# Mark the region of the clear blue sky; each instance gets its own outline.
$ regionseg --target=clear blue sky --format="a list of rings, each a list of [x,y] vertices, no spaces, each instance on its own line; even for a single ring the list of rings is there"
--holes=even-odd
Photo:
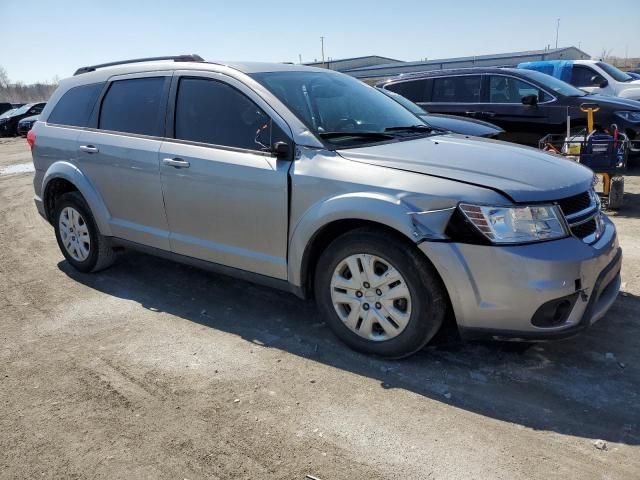
[[[559,46],[577,45],[593,56],[599,56],[605,48],[615,55],[640,57],[640,5],[637,0],[594,1],[540,0],[517,1],[477,0],[438,1],[418,0],[386,1],[332,0],[298,1],[128,0],[0,0],[0,22],[2,34],[0,65],[4,66],[11,80],[30,82],[68,76],[79,66],[112,60],[177,53],[198,53],[207,59],[277,61],[298,61],[299,53],[305,62],[320,58],[320,35],[325,36],[325,56],[339,58],[376,54],[404,60],[432,59],[544,48],[548,44],[555,44],[556,17],[561,17]]]

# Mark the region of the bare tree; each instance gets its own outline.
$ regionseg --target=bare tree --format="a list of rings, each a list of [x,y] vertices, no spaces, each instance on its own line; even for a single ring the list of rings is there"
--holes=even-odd
[[[5,102],[29,102],[46,101],[57,87],[58,80],[55,76],[52,82],[39,82],[32,84],[25,84],[22,82],[11,83],[5,68],[0,65],[0,101]]]

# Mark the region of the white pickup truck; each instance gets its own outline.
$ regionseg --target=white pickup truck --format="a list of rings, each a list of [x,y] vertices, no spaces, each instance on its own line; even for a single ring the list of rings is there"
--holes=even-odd
[[[615,96],[640,101],[640,81],[620,70],[612,65],[602,61],[590,60],[581,60],[565,61],[558,60],[552,61],[527,62],[517,67],[541,71],[567,82],[587,92],[610,96]]]

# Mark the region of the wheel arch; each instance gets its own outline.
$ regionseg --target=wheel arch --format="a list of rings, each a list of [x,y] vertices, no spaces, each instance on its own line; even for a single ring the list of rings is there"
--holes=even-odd
[[[89,179],[74,165],[68,162],[56,162],[50,166],[44,176],[42,184],[42,200],[44,204],[45,213],[48,221],[52,224],[55,207],[55,202],[58,197],[64,193],[72,191],[78,191],[83,197],[87,203],[95,220],[99,230],[102,235],[107,236],[111,236],[111,230],[109,224],[110,215],[101,197]]]
[[[310,296],[313,289],[313,278],[315,265],[319,256],[327,245],[344,233],[364,227],[368,227],[387,232],[410,246],[415,246],[417,241],[424,237],[424,228],[420,228],[415,224],[409,207],[394,197],[376,193],[369,194],[350,194],[338,196],[316,204],[303,215],[292,232],[289,243],[288,262],[288,277],[291,284],[300,289],[305,296]]]

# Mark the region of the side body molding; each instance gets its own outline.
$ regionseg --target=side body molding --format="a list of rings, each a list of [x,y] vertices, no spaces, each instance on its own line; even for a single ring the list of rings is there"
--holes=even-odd
[[[74,164],[66,161],[59,161],[50,165],[43,178],[42,184],[43,200],[46,199],[47,189],[51,181],[59,178],[67,180],[74,185],[86,200],[90,208],[100,232],[103,236],[112,236],[109,220],[111,216],[103,200],[93,184]]]

